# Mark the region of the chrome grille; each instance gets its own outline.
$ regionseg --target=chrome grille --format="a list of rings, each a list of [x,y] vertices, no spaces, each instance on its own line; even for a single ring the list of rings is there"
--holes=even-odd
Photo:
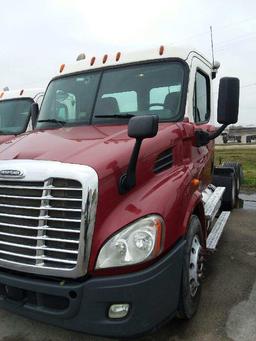
[[[0,177],[0,266],[17,270],[49,275],[68,277],[77,277],[85,274],[90,251],[92,232],[94,225],[97,197],[97,175],[90,167],[77,165],[63,164],[52,161],[22,161],[22,170],[25,174],[24,179],[8,179],[4,176]],[[6,169],[11,169],[10,165],[15,164],[15,170],[20,161],[5,161]],[[3,169],[2,165],[3,161],[0,161],[0,170]],[[48,177],[49,173],[55,176]],[[63,177],[64,174],[71,177]],[[50,166],[54,166],[52,171]],[[91,186],[87,183],[91,181]]]
[[[44,182],[26,182],[18,181],[12,182],[4,181],[0,181],[0,258],[18,263],[26,262],[33,265],[54,267],[73,268],[77,262],[79,243],[82,206],[82,185],[77,181],[58,178],[51,178]]]

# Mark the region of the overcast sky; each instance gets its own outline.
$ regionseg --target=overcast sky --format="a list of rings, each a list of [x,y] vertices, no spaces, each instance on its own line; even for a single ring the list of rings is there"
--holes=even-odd
[[[101,56],[106,53],[117,51],[129,51],[146,47],[155,47],[162,44],[175,45],[187,45],[192,46],[203,52],[211,59],[210,37],[209,26],[213,26],[215,53],[215,58],[221,62],[219,76],[238,76],[241,81],[240,114],[239,124],[256,124],[256,1],[250,0],[165,0],[152,1],[148,0],[107,0],[103,1],[97,0],[0,0],[0,27],[1,37],[0,60],[0,89],[7,85],[9,89],[46,86],[49,81],[57,72],[61,63],[73,63],[80,52]]]

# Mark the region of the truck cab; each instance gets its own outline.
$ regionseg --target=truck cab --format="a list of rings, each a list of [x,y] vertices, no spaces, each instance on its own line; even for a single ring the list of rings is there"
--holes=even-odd
[[[61,65],[59,74],[49,82],[38,117],[38,110],[33,110],[33,119],[37,121],[35,131],[0,145],[0,306],[26,316],[67,328],[92,334],[115,337],[134,337],[150,331],[176,315],[188,319],[194,315],[199,305],[202,285],[203,266],[207,254],[214,251],[230,212],[223,210],[223,204],[230,205],[235,191],[236,169],[225,167],[214,168],[214,138],[220,134],[229,123],[235,123],[238,115],[239,79],[225,78],[220,81],[218,120],[223,126],[217,130],[214,126],[212,84],[218,68],[195,50],[160,46],[156,49],[133,53],[120,53],[98,57],[82,55],[74,65]]]
[[[0,93],[0,143],[7,141],[24,132],[32,130],[31,113],[31,103],[38,103],[40,106],[44,93],[43,89],[21,89],[23,90],[4,91]]]

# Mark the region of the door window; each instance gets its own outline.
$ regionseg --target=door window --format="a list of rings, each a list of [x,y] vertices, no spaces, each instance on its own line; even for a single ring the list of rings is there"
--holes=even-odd
[[[197,71],[196,75],[194,92],[193,101],[193,111],[194,121],[197,123],[204,123],[209,121],[210,117],[210,82],[209,77],[202,73]]]

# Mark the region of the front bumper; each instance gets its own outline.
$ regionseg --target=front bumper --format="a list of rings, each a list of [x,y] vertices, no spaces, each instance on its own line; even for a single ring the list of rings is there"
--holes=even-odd
[[[16,275],[12,275],[0,272],[0,308],[5,308],[21,315],[65,328],[96,335],[115,337],[133,337],[152,330],[160,324],[173,316],[177,310],[181,280],[182,262],[185,241],[181,241],[164,257],[156,263],[144,270],[135,273],[115,276],[107,276],[88,279],[80,283],[55,282],[48,280],[33,279]],[[130,312],[124,319],[116,320],[108,319],[108,309],[112,303],[130,303]]]

